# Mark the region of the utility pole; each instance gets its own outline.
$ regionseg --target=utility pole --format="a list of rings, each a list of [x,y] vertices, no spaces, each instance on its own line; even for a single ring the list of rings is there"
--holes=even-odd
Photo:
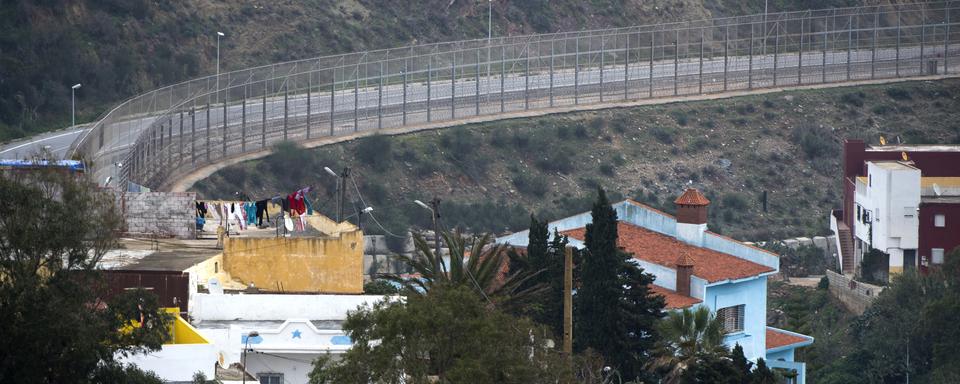
[[[339,178],[338,199],[338,209],[337,218],[338,224],[343,216],[344,205],[345,191],[347,179],[350,177],[350,167],[345,167],[341,174]]]
[[[76,125],[75,118],[75,91],[82,86],[80,85],[82,84],[78,83],[71,87],[71,128],[75,126]]]
[[[572,355],[572,268],[572,248],[567,246],[564,250],[564,275],[563,298],[563,353],[569,359]]]
[[[441,200],[436,197],[430,201],[432,209],[433,222],[435,239],[435,256],[440,263],[441,261],[441,236],[439,230],[439,219],[440,215],[439,210]]]

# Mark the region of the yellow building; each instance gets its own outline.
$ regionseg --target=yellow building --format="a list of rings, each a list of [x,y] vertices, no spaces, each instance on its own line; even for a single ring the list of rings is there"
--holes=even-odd
[[[227,289],[244,289],[252,285],[262,291],[357,294],[363,292],[363,234],[361,230],[348,222],[338,223],[324,216],[317,214],[306,216],[307,224],[320,234],[310,236],[276,237],[271,230],[255,235],[224,237],[223,253],[194,266],[187,270],[199,283],[204,284],[213,276]]]

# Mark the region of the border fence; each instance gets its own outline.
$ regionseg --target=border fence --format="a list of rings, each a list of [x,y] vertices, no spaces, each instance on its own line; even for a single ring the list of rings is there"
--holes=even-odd
[[[960,1],[913,3],[763,14],[622,28],[438,43],[314,58],[227,72],[161,88],[127,100],[104,115],[74,145],[72,156],[87,158],[98,181],[110,176],[156,189],[197,168],[248,153],[264,150],[281,141],[306,141],[335,136],[521,111],[787,86],[946,74],[960,70],[958,26]]]

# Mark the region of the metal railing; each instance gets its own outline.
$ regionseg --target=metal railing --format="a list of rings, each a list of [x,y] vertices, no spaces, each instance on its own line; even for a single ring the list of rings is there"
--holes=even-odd
[[[280,141],[303,141],[377,130],[529,110],[776,87],[951,73],[959,69],[956,21],[958,2],[943,1],[905,5],[872,6],[746,16],[623,28],[450,42],[313,58],[224,73],[165,87],[126,101],[99,120],[75,145],[74,153],[88,157],[98,179],[115,176],[154,188],[164,187],[172,178],[221,160],[265,149]]]

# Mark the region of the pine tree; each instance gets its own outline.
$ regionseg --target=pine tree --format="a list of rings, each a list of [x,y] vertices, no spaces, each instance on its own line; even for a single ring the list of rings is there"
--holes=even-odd
[[[773,384],[777,383],[777,377],[776,373],[769,369],[765,362],[763,358],[758,358],[756,365],[756,369],[752,373],[750,379],[750,384]]]
[[[737,342],[731,353],[732,362],[738,373],[739,379],[735,382],[742,384],[748,384],[750,380],[753,363],[746,359],[741,345]]]
[[[548,327],[552,331],[554,338],[559,338],[562,334],[563,254],[568,242],[567,237],[555,232],[553,238],[549,239],[547,222],[538,220],[535,216],[531,215],[531,221],[526,251],[525,255],[517,254],[511,255],[510,269],[520,268],[537,273],[534,277],[526,281],[523,286],[527,288],[538,286],[546,287],[542,295],[525,308],[523,312],[517,314],[531,317],[535,321]]]
[[[581,350],[591,348],[604,357],[606,364],[617,368],[624,378],[634,378],[643,374],[642,367],[653,346],[656,320],[662,317],[663,298],[649,296],[649,285],[655,278],[630,262],[631,255],[618,249],[617,214],[610,204],[603,189],[598,189],[598,197],[592,208],[592,222],[586,226],[585,242],[587,251],[578,265],[580,282],[576,297],[575,317],[576,325],[574,335],[577,348]]]

